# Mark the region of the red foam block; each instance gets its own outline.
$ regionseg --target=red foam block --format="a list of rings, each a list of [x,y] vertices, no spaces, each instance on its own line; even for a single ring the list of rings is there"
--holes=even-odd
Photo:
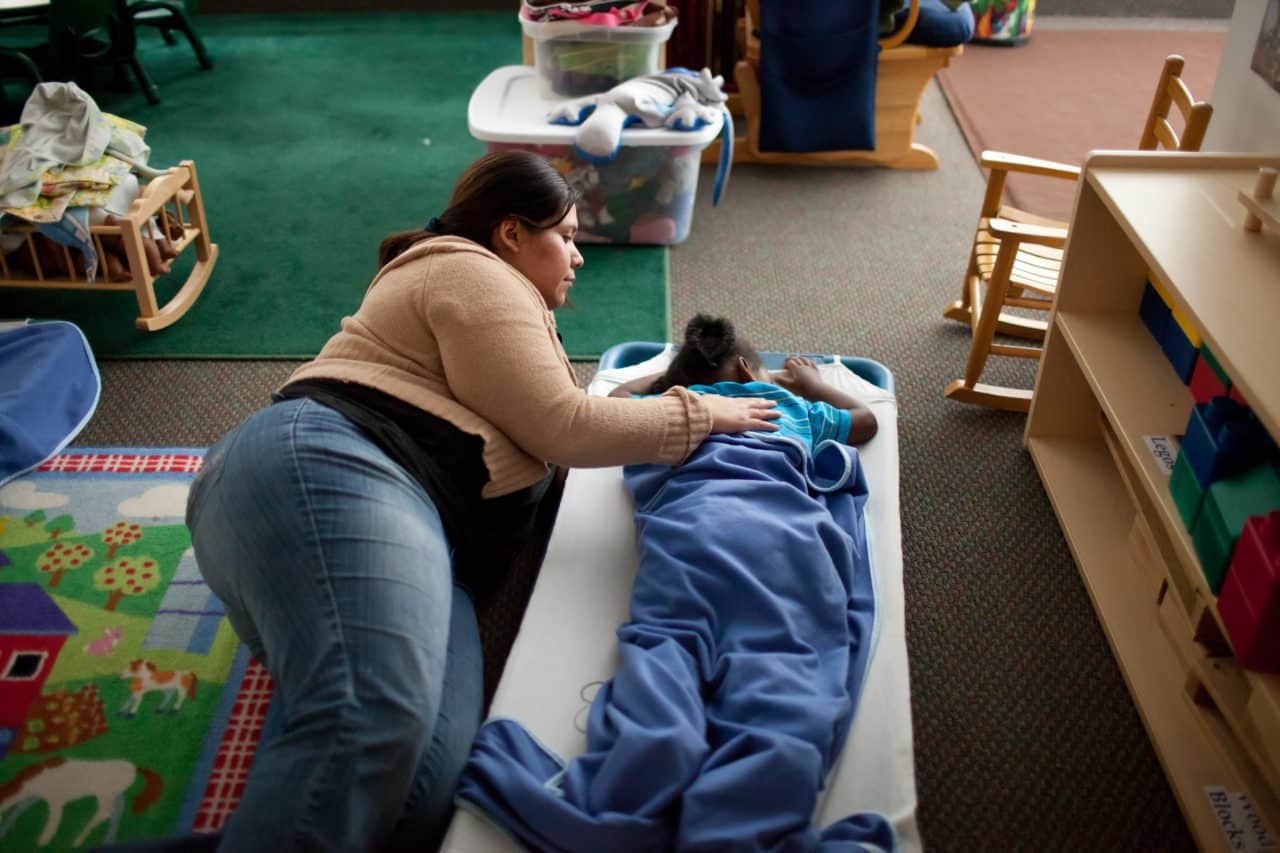
[[[1247,668],[1264,671],[1280,671],[1280,509],[1263,516],[1250,517],[1246,522],[1233,553],[1228,573],[1218,600],[1219,611],[1240,663]]]
[[[1239,663],[1247,669],[1266,672],[1280,672],[1280,607],[1272,606],[1268,612],[1256,612],[1246,598],[1243,589],[1235,573],[1228,573],[1218,599],[1218,609]],[[1280,598],[1275,598],[1273,604],[1280,603]]]
[[[1254,611],[1260,613],[1275,607],[1280,609],[1280,509],[1263,516],[1255,516],[1247,519],[1232,556],[1228,574],[1235,575],[1242,592]]]
[[[1189,387],[1197,403],[1207,403],[1214,397],[1228,394],[1228,388],[1223,384],[1206,359],[1199,358],[1193,371]]]

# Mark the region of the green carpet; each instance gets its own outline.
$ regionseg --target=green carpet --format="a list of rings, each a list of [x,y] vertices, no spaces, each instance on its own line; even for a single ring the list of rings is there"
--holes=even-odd
[[[4,290],[0,315],[68,319],[84,329],[98,356],[112,358],[305,358],[314,355],[358,303],[375,269],[377,245],[390,232],[416,227],[443,208],[459,172],[485,149],[467,133],[466,110],[471,91],[493,67],[520,62],[519,28],[514,13],[465,13],[409,15],[215,16],[196,20],[216,67],[202,73],[185,41],[170,49],[149,29],[140,35],[139,57],[159,87],[162,104],[152,107],[137,92],[119,93],[99,87],[94,94],[102,108],[147,125],[153,166],[195,160],[214,242],[221,254],[204,293],[184,318],[166,330],[150,333],[135,331],[136,303],[128,292]],[[566,348],[572,357],[593,358],[610,345],[623,340],[664,340],[668,331],[667,251],[652,247],[589,247],[570,307],[558,313]],[[162,301],[178,288],[189,266],[191,252],[156,286]]]

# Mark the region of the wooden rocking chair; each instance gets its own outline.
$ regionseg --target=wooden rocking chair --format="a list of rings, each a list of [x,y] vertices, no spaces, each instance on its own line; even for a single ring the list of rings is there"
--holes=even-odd
[[[1067,236],[1067,223],[1038,216],[1000,203],[1009,171],[1075,181],[1081,176],[1079,167],[999,152],[983,151],[980,164],[990,172],[961,296],[945,309],[942,316],[972,325],[973,337],[964,377],[948,384],[944,395],[950,399],[1012,411],[1028,412],[1033,391],[979,383],[989,355],[1039,359],[1042,347],[994,343],[996,333],[1042,342],[1048,322],[1019,316],[1003,311],[1006,306],[1050,311]],[[1140,150],[1166,149],[1198,152],[1213,111],[1210,103],[1195,101],[1181,77],[1184,59],[1176,54],[1166,58],[1139,145]],[[1167,118],[1175,104],[1183,117],[1184,128],[1180,137]]]
[[[914,141],[914,130],[920,120],[918,110],[923,93],[933,75],[963,52],[963,46],[927,47],[903,43],[915,27],[920,13],[919,0],[911,0],[906,21],[897,31],[879,40],[881,49],[878,60],[875,105],[875,149],[862,151],[826,151],[803,153],[761,151],[759,147],[761,99],[757,70],[760,59],[760,40],[754,33],[754,22],[760,20],[760,0],[746,0],[746,11],[739,24],[739,38],[743,42],[745,59],[737,62],[734,73],[740,94],[730,97],[729,106],[735,118],[745,118],[746,138],[735,139],[733,163],[764,163],[826,165],[860,164],[881,165],[894,168],[930,170],[938,168],[939,160],[931,149]],[[714,143],[704,150],[703,162],[716,162],[720,144]]]

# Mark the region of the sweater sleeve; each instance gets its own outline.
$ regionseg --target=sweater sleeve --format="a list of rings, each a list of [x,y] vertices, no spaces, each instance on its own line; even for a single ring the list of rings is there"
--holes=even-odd
[[[423,310],[437,340],[449,389],[459,402],[494,425],[531,456],[566,467],[596,467],[640,463],[675,464],[685,459],[710,432],[711,420],[707,404],[682,387],[648,400],[590,397],[575,384],[541,299],[531,285],[499,261],[474,255],[467,258],[443,257],[436,260],[424,288]]]

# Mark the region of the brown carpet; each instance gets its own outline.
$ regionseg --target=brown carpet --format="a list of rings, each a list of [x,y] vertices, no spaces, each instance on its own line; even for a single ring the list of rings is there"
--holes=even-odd
[[[1079,165],[1091,149],[1128,149],[1137,147],[1165,57],[1176,52],[1186,60],[1183,78],[1197,99],[1209,101],[1226,37],[1226,32],[1127,30],[1036,30],[1028,42],[1017,48],[968,45],[964,55],[939,74],[940,83],[976,159],[985,148]],[[1008,197],[1014,205],[1044,216],[1069,220],[1074,194],[1073,182],[1014,174],[1008,182]]]
[[[1191,851],[1195,849],[1021,438],[1025,417],[958,404],[943,398],[942,389],[963,370],[971,336],[965,326],[941,319],[941,309],[958,294],[983,188],[980,176],[936,86],[925,91],[918,140],[937,151],[943,166],[936,172],[899,172],[886,169],[753,167],[737,168],[720,207],[711,207],[711,169],[702,170],[691,237],[671,252],[673,333],[698,309],[729,315],[760,347],[875,356],[894,371],[900,398],[902,523],[908,644],[920,827],[930,853],[986,851]],[[261,405],[295,365],[282,362],[102,362],[103,402],[77,445],[205,446]],[[520,560],[481,621],[489,688],[500,673],[536,574],[536,553]],[[1035,365],[1021,359],[996,359],[989,381],[1031,387]],[[591,365],[576,365],[581,381],[592,375]]]

